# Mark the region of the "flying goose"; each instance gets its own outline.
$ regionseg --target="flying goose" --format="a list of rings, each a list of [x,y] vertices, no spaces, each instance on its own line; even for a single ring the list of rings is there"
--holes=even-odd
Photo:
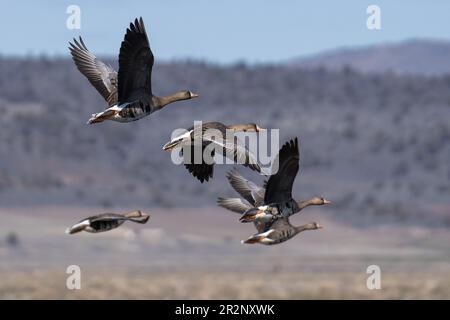
[[[237,170],[233,170],[227,173],[227,178],[233,189],[239,193],[243,198],[229,198],[219,197],[217,201],[218,205],[231,211],[242,214],[246,211],[255,207],[264,206],[265,187],[261,187],[243,177]],[[322,197],[315,196],[307,200],[297,201],[299,211],[303,210],[306,207],[312,205],[322,205],[331,203],[330,201]]]
[[[255,171],[261,172],[261,168],[254,156],[249,151],[246,147],[237,144],[237,139],[233,136],[231,141],[227,133],[232,133],[241,131],[245,132],[250,131],[255,132],[259,132],[264,129],[253,123],[243,124],[225,125],[219,122],[208,122],[200,124],[202,126],[193,126],[186,130],[186,132],[174,138],[163,146],[163,150],[169,151],[181,147],[184,158],[185,166],[191,174],[195,177],[202,183],[213,177],[214,159],[215,151],[219,149],[226,157]],[[205,159],[203,155],[210,154],[210,159]],[[197,154],[202,156],[198,159],[194,156]]]
[[[126,221],[130,221],[138,223],[145,224],[149,220],[150,216],[138,210],[124,214],[106,213],[93,216],[87,218],[82,220],[75,224],[71,227],[66,229],[66,234],[72,234],[84,231],[92,233],[96,233],[108,231],[118,227]]]
[[[108,103],[108,108],[102,112],[96,113],[88,120],[89,124],[101,122],[105,120],[111,120],[119,122],[129,122],[138,120],[156,111],[173,102],[198,97],[198,95],[188,90],[180,91],[171,95],[160,97],[153,95],[151,83],[152,68],[154,63],[154,57],[150,47],[143,20],[141,18],[135,20],[126,31],[124,39],[121,45],[119,57],[119,70],[118,74],[111,66],[104,63],[88,50],[81,37],[73,43],[69,42],[71,55],[78,69],[98,91]]]
[[[271,245],[278,244],[286,241],[292,238],[301,232],[308,230],[315,230],[323,228],[322,226],[315,222],[310,223],[299,226],[292,226],[287,217],[284,217],[279,219],[275,220],[267,226],[260,232],[250,237],[246,240],[241,241],[242,243],[251,244],[260,243],[258,244]]]
[[[264,206],[264,202],[265,188],[257,185],[253,182],[244,178],[237,170],[233,170],[227,173],[227,179],[235,191],[237,191],[242,198],[229,198],[219,197],[217,200],[218,205],[233,212],[239,213],[241,215],[252,208],[257,207]],[[303,210],[306,207],[312,205],[321,205],[330,203],[331,202],[322,197],[317,197],[317,196],[304,201],[297,201],[299,211]],[[258,232],[262,232],[270,223],[264,223],[263,221],[253,220],[253,221]]]
[[[287,217],[298,212],[307,206],[312,205],[322,205],[332,203],[323,197],[315,197],[305,201],[296,202],[292,197],[292,193],[293,183],[299,170],[299,154],[298,139],[296,138],[284,144],[278,155],[278,170],[276,174],[270,176],[265,187],[263,204],[260,202],[252,204],[254,206],[244,212],[240,219],[241,222],[251,222],[257,220],[267,222],[283,217]]]

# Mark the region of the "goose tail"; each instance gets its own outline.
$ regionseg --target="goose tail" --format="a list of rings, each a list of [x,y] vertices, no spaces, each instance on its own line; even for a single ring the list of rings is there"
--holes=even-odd
[[[169,151],[177,147],[183,140],[184,139],[180,138],[169,142],[164,145],[163,148],[164,151]]]
[[[92,114],[90,119],[87,122],[87,124],[92,124],[102,122],[111,118],[116,114],[116,111],[114,110],[108,109],[104,111],[99,113]]]
[[[74,234],[82,231],[87,227],[91,224],[90,223],[88,220],[84,220],[66,229],[65,232],[67,234]]]

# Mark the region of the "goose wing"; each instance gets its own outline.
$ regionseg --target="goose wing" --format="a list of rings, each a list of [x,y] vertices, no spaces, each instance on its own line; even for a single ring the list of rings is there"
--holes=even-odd
[[[117,103],[117,72],[110,66],[104,63],[88,50],[81,37],[79,37],[79,41],[73,38],[73,43],[69,41],[69,49],[73,59],[79,71],[83,74],[102,96],[107,102],[110,107]]]
[[[204,142],[200,144],[193,143],[183,146],[182,151],[181,151],[183,155],[185,164],[184,164],[188,171],[202,183],[205,181],[209,181],[209,179],[213,177],[214,167],[214,163],[207,163],[203,158],[203,156],[205,149],[209,144]],[[201,152],[201,163],[196,163],[195,155],[197,151],[197,153]],[[214,157],[214,150],[212,150],[212,157]],[[188,150],[184,148],[189,148],[189,153]],[[201,150],[198,149],[201,148]]]
[[[230,141],[224,138],[218,140],[217,137],[210,137],[206,134],[202,136],[204,140],[211,142],[221,147],[227,158],[232,159],[235,163],[243,165],[257,172],[261,172],[261,168],[257,161],[255,156],[244,146],[237,143],[237,139],[234,139],[234,141]]]
[[[130,23],[130,27],[127,30],[123,41],[121,45],[119,57],[118,88],[118,100],[120,103],[132,101],[144,97],[151,98],[152,94],[151,87],[151,75],[154,62],[154,57],[150,47],[143,20],[143,18],[135,19],[134,23]]]
[[[102,214],[88,218],[91,223],[102,221],[112,221],[129,220],[129,218],[119,214],[107,213],[106,214]]]
[[[280,203],[288,201],[292,199],[292,190],[294,181],[299,169],[299,154],[298,139],[296,138],[284,144],[278,155],[278,169],[277,174],[271,175],[266,185],[266,190],[264,199],[264,203],[268,204],[275,203]]]
[[[244,199],[254,206],[258,206],[264,202],[264,197],[265,189],[257,185],[251,181],[246,179],[236,170],[233,170],[227,173],[227,178],[229,182],[235,191],[239,193]]]
[[[252,208],[252,206],[244,200],[240,198],[225,198],[219,197],[217,200],[218,205],[231,211],[242,214],[243,213],[248,210]]]
[[[252,208],[252,206],[244,200],[240,198],[225,198],[219,197],[217,201],[218,205],[233,212],[237,213],[242,214],[247,210]],[[259,221],[254,221],[255,228],[257,229],[258,233],[261,233],[266,227],[266,223]]]

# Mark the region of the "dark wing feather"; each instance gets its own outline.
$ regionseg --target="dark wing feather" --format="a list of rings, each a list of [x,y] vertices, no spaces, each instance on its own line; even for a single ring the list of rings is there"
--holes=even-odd
[[[195,177],[202,183],[205,181],[209,181],[209,179],[213,177],[214,163],[210,164],[204,162],[203,155],[201,159],[202,163],[197,165],[195,162],[195,153],[196,148],[201,148],[202,156],[204,151],[208,144],[206,143],[198,144],[192,143],[191,145],[187,145],[182,148],[182,152],[185,159],[185,166],[191,174]],[[187,152],[184,152],[185,148],[190,148],[190,156]],[[191,159],[186,159],[189,155]]]
[[[69,49],[73,59],[79,71],[83,74],[102,96],[107,102],[110,107],[117,103],[117,72],[110,66],[97,59],[95,55],[88,50],[81,37],[80,36],[79,41],[73,38],[73,43],[69,41]]]
[[[270,177],[267,183],[264,201],[265,204],[280,203],[288,201],[292,199],[292,190],[294,181],[299,169],[299,156],[298,140],[297,138],[288,142],[282,147],[278,155],[278,172]]]
[[[88,218],[92,224],[92,222],[105,221],[113,221],[117,220],[118,221],[123,220],[127,220],[128,218],[124,216],[119,214],[109,213],[104,213],[106,214],[101,214],[94,216]]]
[[[119,57],[118,90],[118,100],[120,103],[127,102],[138,99],[145,96],[151,96],[151,75],[154,62],[154,57],[150,47],[144,24],[142,18],[135,20],[134,25],[132,22],[125,35],[124,40],[121,45]]]

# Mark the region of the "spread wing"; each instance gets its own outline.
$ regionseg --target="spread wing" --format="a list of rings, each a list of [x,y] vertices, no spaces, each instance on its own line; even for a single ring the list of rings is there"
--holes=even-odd
[[[203,156],[206,147],[209,144],[205,143],[199,144],[192,143],[189,145],[187,145],[182,148],[183,157],[184,157],[185,166],[191,174],[195,177],[202,183],[205,181],[209,181],[209,179],[213,177],[214,163],[206,163],[202,156],[201,159],[201,163],[196,164],[195,153],[200,151]],[[214,157],[214,150],[212,150],[212,157]],[[190,148],[189,153],[188,150],[184,148]],[[201,151],[197,149],[201,147]]]
[[[223,153],[224,151],[226,157],[232,159],[235,163],[240,164],[260,173],[261,169],[256,159],[250,151],[244,146],[240,145],[235,141],[229,141],[225,139],[212,139],[205,135],[203,137],[204,140],[209,141],[223,148]]]
[[[150,47],[144,24],[142,18],[135,20],[127,30],[123,41],[121,45],[119,57],[118,88],[118,100],[120,103],[127,102],[138,99],[145,96],[151,96],[151,75],[154,62],[154,57]]]
[[[73,59],[79,71],[83,74],[102,96],[107,102],[110,107],[117,103],[117,72],[110,66],[97,59],[95,55],[88,50],[81,37],[80,36],[79,41],[73,38],[73,43],[69,41],[69,49]]]
[[[225,198],[219,197],[217,201],[218,205],[233,212],[235,212],[241,214],[245,212],[247,210],[252,208],[252,206],[244,200],[239,198]],[[255,227],[259,233],[263,232],[263,231],[266,227],[266,223],[258,221],[254,222]]]
[[[246,179],[239,174],[237,170],[233,170],[227,173],[227,178],[229,182],[233,188],[237,192],[247,201],[254,206],[258,206],[264,203],[264,197],[265,189]]]
[[[219,197],[217,201],[218,205],[231,211],[242,214],[243,213],[247,210],[252,208],[252,206],[244,200],[240,198],[225,198]]]
[[[110,213],[106,213],[108,214],[102,214],[95,216],[89,218],[89,219],[91,223],[105,221],[115,221],[128,220],[128,218],[122,215]]]
[[[280,203],[288,201],[292,199],[292,190],[294,181],[299,169],[299,154],[298,139],[296,138],[288,142],[282,147],[278,155],[278,172],[270,177],[266,185],[266,189],[264,203],[268,204],[275,203]]]
[[[237,138],[232,141],[228,141],[226,138],[226,126],[219,122],[208,122],[202,124],[201,131],[200,129],[196,130],[193,126],[187,130],[192,131],[192,135],[191,136],[193,140],[199,140],[205,143],[213,143],[220,148],[226,157],[233,160],[236,164],[241,164],[249,168],[258,172],[262,171],[255,157],[251,154],[247,148],[237,143]]]

